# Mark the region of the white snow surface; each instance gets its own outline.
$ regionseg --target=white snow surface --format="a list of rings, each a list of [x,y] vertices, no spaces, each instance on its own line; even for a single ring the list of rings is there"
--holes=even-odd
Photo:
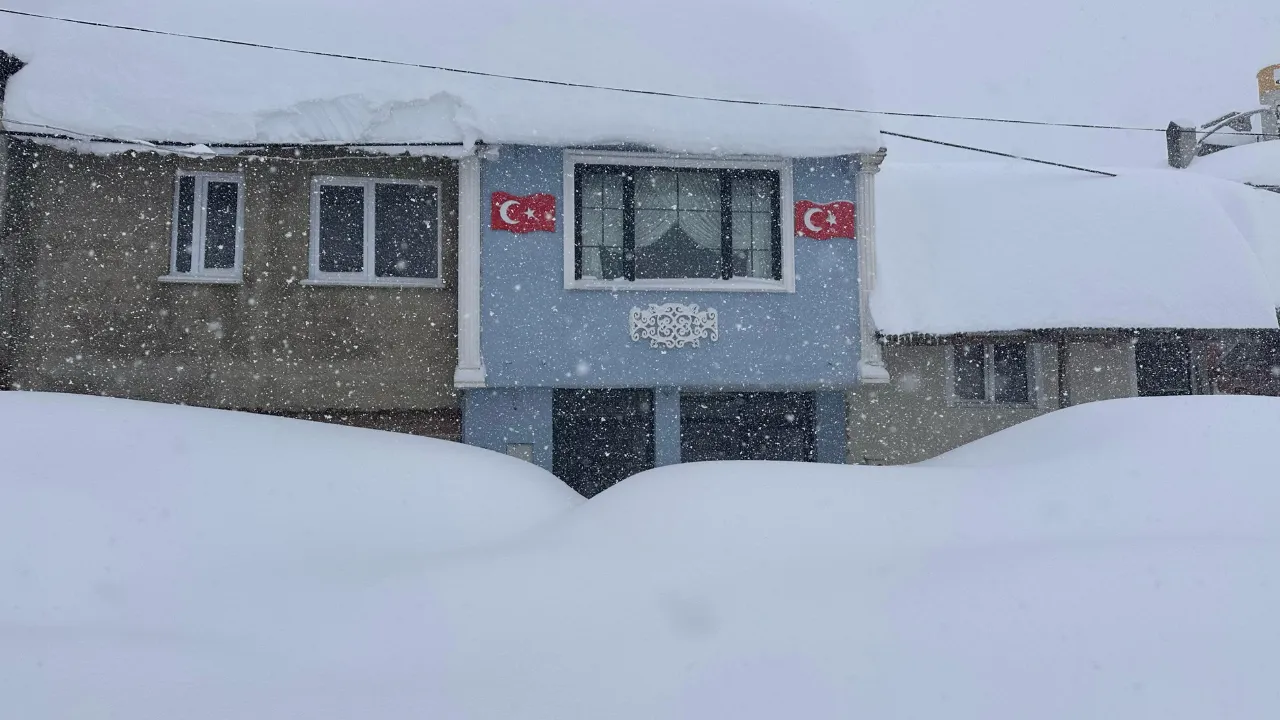
[[[1110,178],[1072,171],[1001,163],[907,164],[888,162],[877,180],[877,280],[872,295],[872,314],[879,332],[891,335],[1072,328],[1277,328],[1276,310],[1280,302],[1280,195],[1229,182],[1174,170],[1116,170],[1118,177]]]
[[[199,143],[524,143],[542,145],[639,144],[669,151],[820,156],[875,150],[880,144],[876,121],[867,115],[729,104],[566,87],[228,45],[18,17],[0,17],[0,46],[30,63],[10,84],[5,123],[12,129],[35,129],[48,125],[108,138]],[[171,0],[13,0],[8,6],[38,13],[301,49],[568,82],[737,99],[857,107],[868,106],[852,23],[818,21],[769,0],[714,0],[584,4],[576,0],[440,2],[329,0],[222,0],[216,3],[176,3]],[[799,46],[778,33],[803,27],[805,42]]]
[[[1189,168],[1193,171],[1220,178],[1263,186],[1280,186],[1280,141],[1273,140],[1246,144],[1224,150],[1202,157],[1195,158]]]
[[[630,478],[539,530],[502,545],[446,556],[388,550],[382,560],[321,557],[261,576],[240,565],[238,510],[251,517],[256,506],[240,502],[214,511],[231,522],[201,521],[208,547],[227,542],[226,564],[145,563],[187,532],[137,514],[124,478],[104,489],[89,475],[63,479],[64,498],[37,492],[49,482],[6,481],[6,517],[0,569],[0,715],[35,720],[72,717],[127,717],[137,720],[246,720],[266,717],[432,719],[879,718],[1011,720],[1270,718],[1280,715],[1280,614],[1280,485],[1275,478],[1274,441],[1280,431],[1280,400],[1248,397],[1136,398],[1091,404],[1053,413],[917,466],[888,468],[769,463],[709,463],[662,468]],[[274,545],[307,547],[298,514],[280,514]],[[79,439],[74,427],[31,436],[58,452]],[[80,496],[90,494],[113,511],[85,524]],[[49,588],[36,604],[26,601],[35,586]]]

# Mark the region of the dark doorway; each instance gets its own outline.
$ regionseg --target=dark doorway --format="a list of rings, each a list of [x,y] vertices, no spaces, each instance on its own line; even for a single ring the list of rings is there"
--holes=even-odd
[[[681,395],[681,461],[686,462],[717,460],[777,460],[810,462],[814,460],[815,432],[814,397],[812,393],[708,393]]]
[[[585,497],[591,497],[627,477],[654,467],[654,431],[653,394],[651,390],[555,390],[553,396],[553,473]]]
[[[1174,396],[1195,394],[1192,354],[1189,343],[1172,339],[1168,340],[1138,342],[1135,347],[1135,357],[1137,369],[1138,396]]]

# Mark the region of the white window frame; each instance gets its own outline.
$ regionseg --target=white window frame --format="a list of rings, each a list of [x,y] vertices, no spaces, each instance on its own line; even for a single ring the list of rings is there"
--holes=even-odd
[[[173,195],[169,273],[159,279],[163,282],[188,283],[215,283],[234,284],[241,283],[244,245],[245,186],[243,174],[179,170],[175,179]],[[238,188],[234,267],[229,269],[209,269],[204,267],[205,237],[207,218],[207,191],[209,182],[234,183]],[[177,261],[181,182],[187,176],[195,179],[192,226],[191,270],[186,272],[177,271]]]
[[[947,345],[945,354],[946,372],[946,395],[949,407],[1030,409],[1038,408],[1042,389],[1039,378],[1039,345],[1028,341],[1008,340],[975,340]],[[1028,387],[1028,398],[1026,402],[995,401],[995,382],[994,349],[995,344],[1020,344],[1026,346],[1026,368]],[[955,348],[957,344],[962,345],[982,344],[984,348],[984,392],[987,399],[977,400],[957,397],[955,391]]]
[[[441,182],[437,180],[351,177],[347,176],[314,176],[311,181],[310,218],[309,276],[303,285],[342,285],[439,288],[444,288],[442,234],[441,226],[443,195]],[[375,274],[376,186],[381,184],[415,185],[435,188],[437,202],[435,219],[436,271],[434,278],[379,277]],[[320,190],[324,186],[364,187],[364,255],[363,270],[359,272],[320,272]]]
[[[774,292],[795,293],[793,190],[792,163],[785,158],[724,158],[636,152],[570,151],[564,151],[563,163],[564,233],[563,277],[565,290],[644,291]],[[767,170],[779,174],[779,205],[781,233],[781,279],[737,277],[728,280],[707,278],[639,279],[634,280],[616,279],[577,278],[575,270],[576,244],[575,179],[576,165],[626,165],[642,167],[671,168]]]

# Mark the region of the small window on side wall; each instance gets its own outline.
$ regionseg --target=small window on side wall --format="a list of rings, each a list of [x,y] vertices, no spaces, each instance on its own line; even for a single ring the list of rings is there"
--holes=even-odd
[[[950,346],[950,397],[954,404],[970,406],[1031,406],[1034,402],[1032,379],[1032,357],[1030,345],[1026,343],[1005,343],[971,342]]]
[[[170,272],[166,279],[213,282],[236,282],[240,281],[243,250],[243,178],[239,174],[179,172],[176,182]]]
[[[440,269],[440,184],[428,181],[325,177],[313,178],[311,201],[311,243],[309,284],[396,285],[437,287],[442,285]]]

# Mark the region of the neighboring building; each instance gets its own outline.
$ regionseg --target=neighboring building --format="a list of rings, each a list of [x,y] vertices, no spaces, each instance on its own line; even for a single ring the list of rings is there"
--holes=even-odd
[[[1257,74],[1258,94],[1260,107],[1242,111],[1233,111],[1197,127],[1183,126],[1171,121],[1166,131],[1168,164],[1176,168],[1185,168],[1200,164],[1198,158],[1215,154],[1228,149],[1251,146],[1263,142],[1280,140],[1280,64],[1263,67]],[[1232,166],[1240,167],[1248,174],[1248,166],[1235,161],[1220,163],[1219,177],[1222,170],[1233,175]],[[1266,188],[1280,191],[1280,181]],[[1237,181],[1253,183],[1252,181],[1234,177]]]
[[[1089,401],[1131,396],[1232,392],[1277,394],[1280,364],[1276,309],[1280,300],[1280,247],[1271,229],[1280,227],[1280,198],[1233,183],[1164,171],[1128,171],[1115,178],[1006,165],[889,165],[881,176],[877,213],[878,267],[872,301],[891,383],[857,390],[850,397],[850,458],[852,462],[901,463],[926,459],[1044,412]]]

